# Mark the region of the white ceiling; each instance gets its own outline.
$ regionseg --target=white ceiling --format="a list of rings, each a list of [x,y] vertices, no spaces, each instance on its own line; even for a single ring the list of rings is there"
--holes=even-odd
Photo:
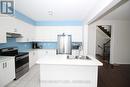
[[[71,20],[75,20],[82,21],[87,18],[87,17],[90,13],[93,8],[99,3],[100,3],[99,0],[15,0],[16,2],[16,10],[17,10],[22,13],[33,19],[37,21],[52,21]]]
[[[104,20],[130,20],[130,0],[127,1],[129,2],[127,2],[119,7],[119,8],[116,9],[107,15],[102,18]]]

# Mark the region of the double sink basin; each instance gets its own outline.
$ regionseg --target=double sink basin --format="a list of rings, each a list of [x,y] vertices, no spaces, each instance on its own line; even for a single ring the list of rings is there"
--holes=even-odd
[[[91,60],[91,58],[87,56],[79,55],[81,56],[69,55],[68,54],[67,59],[76,59],[87,60]]]

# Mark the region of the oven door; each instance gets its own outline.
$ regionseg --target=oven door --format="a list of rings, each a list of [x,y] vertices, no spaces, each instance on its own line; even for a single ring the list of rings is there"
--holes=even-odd
[[[28,63],[29,63],[29,54],[21,55],[20,56],[16,56],[16,58],[15,58],[15,68],[16,68],[16,70],[21,67],[22,67]],[[16,72],[18,72],[16,71]]]

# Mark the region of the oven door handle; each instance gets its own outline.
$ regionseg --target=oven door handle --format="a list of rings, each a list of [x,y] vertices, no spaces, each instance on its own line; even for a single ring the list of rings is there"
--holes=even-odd
[[[16,57],[16,61],[23,59],[30,56],[29,55],[28,53],[27,55],[23,55],[18,57]]]

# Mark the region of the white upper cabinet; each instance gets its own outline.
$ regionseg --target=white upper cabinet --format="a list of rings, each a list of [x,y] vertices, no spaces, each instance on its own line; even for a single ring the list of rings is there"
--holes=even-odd
[[[1,21],[3,24],[4,28],[2,28],[6,31],[4,32],[9,32],[14,33],[18,32],[17,27],[16,29],[17,24],[16,26],[16,21],[14,17],[7,16],[9,17],[1,17],[2,20]]]
[[[35,41],[50,42],[56,42],[57,40],[57,35],[65,33],[65,34],[72,35],[72,41],[75,42],[82,42],[82,26],[37,26],[37,27],[27,23],[14,17],[1,17],[0,20],[0,43],[6,43],[6,32],[17,33],[23,34],[21,35],[24,37],[20,38],[17,38],[16,41],[19,42],[30,42]]]
[[[6,43],[7,42],[6,39],[6,33],[5,32],[0,30],[0,43]]]
[[[6,34],[7,32],[14,33],[21,33],[17,28],[17,23],[16,25],[17,22],[15,18],[13,17],[8,16],[4,17],[0,17],[0,43],[6,43],[7,41],[6,42],[7,38],[6,40]]]
[[[17,38],[16,41],[19,42],[29,42],[33,41],[34,36],[33,38],[34,32],[33,34],[34,31],[33,30],[34,26],[23,21],[16,18],[17,17],[10,16],[6,15],[8,16],[1,16],[0,19],[0,43],[6,43],[7,42],[6,33],[8,32],[13,33],[17,33],[22,34],[23,37],[21,38]]]
[[[41,27],[37,27],[36,30],[36,39],[34,40],[39,41],[52,42],[56,42],[57,40],[57,35],[65,33],[65,34],[72,35],[72,41],[75,42],[82,42],[82,27],[78,26],[73,27],[75,26],[66,26],[68,27],[64,26],[50,26],[52,27],[48,26],[49,27],[45,26],[47,27],[41,26]]]
[[[0,17],[0,43],[6,43],[7,42],[6,39],[6,33],[8,32],[13,33],[17,33],[22,34],[23,37],[21,38],[17,38],[17,40],[15,41],[20,42],[29,42],[33,41],[34,35],[33,37],[34,33],[34,26],[30,25],[31,24],[25,23],[25,22],[18,19],[14,17],[7,16],[5,17]]]
[[[17,38],[17,42],[29,42],[33,41],[34,36],[33,38],[34,32],[34,26],[33,26],[18,19],[16,19],[17,30],[19,30],[23,37],[21,38]]]
[[[0,43],[6,43],[6,22],[4,21],[5,19],[5,17],[0,17]]]
[[[15,22],[16,24],[14,17],[7,16],[5,17],[0,17],[0,43],[6,43],[6,32],[11,32],[12,33],[17,32],[17,30],[15,26],[16,26]]]

